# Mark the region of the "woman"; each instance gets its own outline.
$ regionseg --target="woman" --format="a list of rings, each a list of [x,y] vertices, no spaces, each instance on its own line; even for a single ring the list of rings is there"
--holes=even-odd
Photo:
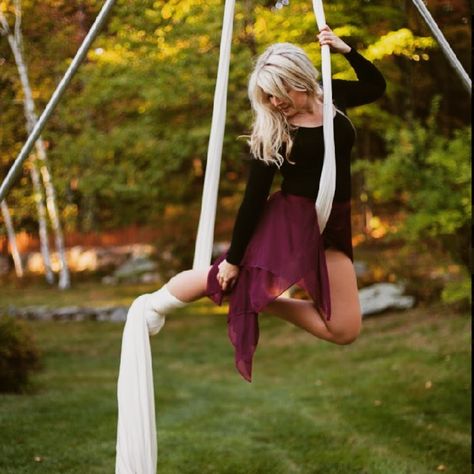
[[[325,26],[317,37],[321,45],[329,45],[332,51],[345,55],[358,77],[358,81],[333,80],[335,146],[336,152],[336,187],[331,214],[324,230],[320,233],[314,206],[324,157],[324,144],[322,128],[323,94],[317,80],[318,74],[302,49],[287,43],[274,44],[260,56],[249,82],[249,95],[255,116],[250,142],[252,157],[246,190],[235,224],[230,249],[207,270],[187,270],[175,276],[161,290],[146,296],[145,313],[150,333],[157,333],[164,322],[164,315],[173,309],[205,296],[220,304],[224,297],[229,297],[228,334],[236,350],[236,366],[246,380],[251,381],[252,358],[258,341],[258,312],[264,311],[284,319],[304,329],[318,338],[338,344],[349,344],[357,338],[361,327],[361,316],[352,251],[350,217],[350,155],[356,133],[344,112],[346,108],[371,103],[385,92],[385,81],[378,69]],[[294,283],[306,289],[313,301],[299,300],[279,296]],[[281,190],[268,197],[275,173],[279,170],[283,176]]]

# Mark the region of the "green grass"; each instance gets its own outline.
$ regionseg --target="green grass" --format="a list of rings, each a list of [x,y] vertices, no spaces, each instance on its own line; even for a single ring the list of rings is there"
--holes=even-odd
[[[155,290],[161,286],[156,284],[128,284],[107,286],[100,283],[100,280],[74,281],[71,289],[60,291],[56,286],[52,287],[42,280],[37,279],[33,280],[13,280],[4,282],[0,281],[0,311],[9,306],[20,307],[34,305],[43,305],[51,307],[72,306],[89,306],[100,307],[112,305],[127,305],[139,294]]]
[[[337,346],[318,340],[289,324],[266,315],[261,315],[261,336],[254,363],[253,383],[249,384],[238,375],[233,364],[233,350],[227,338],[225,313],[205,302],[195,304],[168,318],[165,328],[152,342],[159,452],[158,473],[163,474],[289,474],[294,473],[391,474],[444,472],[458,474],[470,472],[470,321],[467,315],[445,314],[441,308],[421,308],[402,313],[394,313],[366,320],[361,338],[351,346]],[[114,473],[116,424],[116,384],[122,328],[122,324],[91,322],[31,322],[39,346],[43,349],[45,369],[33,378],[33,392],[27,395],[0,395],[0,473]]]

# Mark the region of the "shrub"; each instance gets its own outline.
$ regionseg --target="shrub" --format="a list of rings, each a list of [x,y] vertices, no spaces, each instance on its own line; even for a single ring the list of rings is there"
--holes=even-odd
[[[0,319],[0,392],[4,393],[11,392],[22,392],[27,388],[28,382],[28,377],[30,373],[41,368],[40,360],[41,354],[36,345],[32,332],[26,323],[15,319],[11,317],[2,316]]]
[[[439,107],[439,98],[433,101],[431,113],[425,123],[408,117],[406,124],[388,131],[386,135],[388,155],[383,161],[369,162],[359,161],[354,168],[363,171],[367,187],[374,204],[388,204],[395,207],[404,216],[399,224],[388,237],[401,239],[409,250],[439,252],[448,255],[454,263],[462,266],[466,271],[470,269],[471,209],[471,132],[469,127],[455,130],[451,137],[443,135],[436,120]],[[468,286],[468,276],[457,284],[447,285],[443,293],[443,301],[456,302],[466,301]]]

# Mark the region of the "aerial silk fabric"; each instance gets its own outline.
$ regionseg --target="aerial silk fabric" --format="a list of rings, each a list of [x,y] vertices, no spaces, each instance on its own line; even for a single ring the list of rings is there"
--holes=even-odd
[[[213,264],[208,276],[206,295],[217,304],[222,304],[225,298],[229,298],[228,327],[228,336],[234,348],[235,366],[244,379],[250,382],[252,377],[252,363],[259,337],[258,313],[290,287],[296,284],[304,288],[314,302],[318,311],[329,320],[331,315],[330,289],[325,254],[325,248],[333,247],[345,253],[352,261],[350,202],[334,203],[324,233],[320,232],[313,199],[301,196],[293,195],[278,191],[270,196],[265,206],[262,216],[248,245],[240,265],[239,276],[233,288],[223,293],[217,278],[219,264],[226,258],[227,252],[220,256]]]
[[[147,322],[144,315],[145,298],[140,297],[130,306],[123,335],[120,368],[118,383],[118,400],[119,410],[117,436],[116,474],[156,474],[158,452],[156,432],[151,352]],[[208,267],[211,256],[220,165],[226,113],[227,91],[235,0],[226,0],[222,33],[218,75],[215,94],[213,116],[206,171],[206,181],[196,248],[196,253],[193,268]]]
[[[219,180],[226,116],[227,93],[230,61],[235,1],[226,0],[225,7],[217,80],[215,92],[211,130],[208,148],[207,160],[200,217],[196,241],[193,265],[193,269],[207,268],[211,261]]]
[[[325,150],[323,166],[319,186],[318,194],[315,205],[318,217],[319,227],[322,233],[325,228],[331,212],[335,192],[336,182],[336,168],[334,136],[332,88],[330,47],[327,45],[323,45],[321,50],[322,60],[322,74],[324,101],[323,106],[323,127]],[[313,7],[318,27],[320,31],[326,24],[322,0],[313,0]]]
[[[123,333],[120,365],[117,390],[118,404],[118,414],[116,456],[116,474],[156,474],[157,456],[157,443],[155,417],[154,394],[151,353],[148,327],[145,316],[145,310],[146,295],[142,295],[135,300],[129,309]]]

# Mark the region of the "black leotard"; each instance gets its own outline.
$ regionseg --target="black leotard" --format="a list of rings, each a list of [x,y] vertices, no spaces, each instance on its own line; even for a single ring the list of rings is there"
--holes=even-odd
[[[293,165],[286,160],[280,169],[283,179],[281,187],[282,192],[316,199],[318,192],[324,156],[324,148],[323,127],[300,127],[294,131],[294,143],[289,158]],[[227,257],[228,262],[238,266],[257,224],[269,194],[277,167],[276,165],[267,165],[261,160],[251,159],[249,174],[243,200],[238,212],[233,231],[231,244]],[[357,75],[358,81],[332,80],[334,103],[338,109],[344,112],[348,108],[373,102],[384,93],[386,86],[383,76],[375,66],[353,48],[345,56]],[[334,202],[350,201],[351,196],[350,154],[355,140],[355,132],[351,123],[346,116],[337,111],[334,121],[334,130],[336,165],[336,185]]]

